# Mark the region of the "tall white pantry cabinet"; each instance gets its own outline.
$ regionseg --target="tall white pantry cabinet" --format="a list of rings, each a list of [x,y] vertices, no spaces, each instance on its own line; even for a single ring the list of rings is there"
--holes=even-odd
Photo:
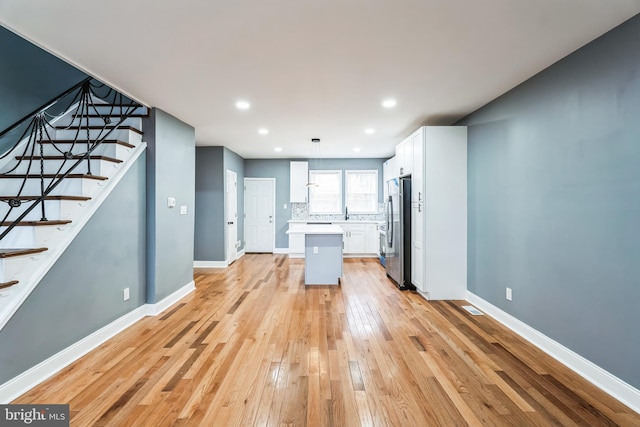
[[[419,129],[403,142],[410,142],[413,155],[413,163],[411,168],[412,188],[412,231],[411,260],[412,282],[423,296],[430,300],[453,299],[465,299],[467,278],[467,128],[460,126],[427,126]]]

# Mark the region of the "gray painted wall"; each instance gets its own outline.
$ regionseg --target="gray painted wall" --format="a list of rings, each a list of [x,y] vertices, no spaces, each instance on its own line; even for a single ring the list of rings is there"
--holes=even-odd
[[[245,245],[244,238],[244,188],[243,183],[245,172],[244,159],[234,152],[225,147],[223,151],[224,155],[224,171],[229,170],[235,172],[237,175],[237,205],[238,203],[237,211],[238,215],[237,222],[237,238],[241,243],[241,244],[237,251],[243,250]],[[226,173],[224,173],[225,187],[226,189]],[[227,230],[225,226],[225,231]]]
[[[158,109],[153,108],[149,117],[143,121],[144,139],[148,144],[147,157],[147,180],[148,184],[147,201],[148,216],[147,221],[147,303],[157,303],[193,280],[195,193],[195,128]],[[176,198],[176,207],[167,208],[167,200],[170,196]],[[187,215],[179,215],[182,204],[187,207]]]
[[[225,147],[196,147],[196,231],[194,243],[195,251],[195,261],[225,261],[227,257],[225,244],[226,240],[225,196],[226,180],[226,170],[230,170],[236,173],[237,177],[238,190],[237,197],[238,205],[237,238],[242,242],[238,252],[244,248],[244,192],[243,185],[245,162],[243,158]]]
[[[196,177],[195,187],[196,193],[194,251],[195,261],[225,261],[224,235],[225,231],[224,212],[224,162],[223,147],[196,147],[196,164],[195,169]]]
[[[640,303],[640,75],[640,19],[639,15],[562,60],[459,123],[469,125],[468,162],[468,289],[635,387],[640,389],[640,332],[636,311]],[[505,287],[513,287],[513,302],[505,300]]]
[[[0,385],[145,303],[145,159],[142,155],[81,231],[61,257],[0,333],[0,374]],[[126,286],[130,288],[130,300],[123,302],[123,290]]]
[[[0,29],[0,132],[55,97],[84,79],[86,75],[75,68],[2,27]],[[0,140],[0,153],[4,151]]]
[[[344,170],[378,170],[379,202],[382,202],[383,194],[382,188],[383,183],[382,166],[385,159],[372,159],[248,159],[244,161],[246,178],[276,178],[276,248],[288,248],[287,221],[291,219],[290,202],[290,160],[300,161],[308,160],[310,169],[335,170],[342,170],[344,179]],[[344,190],[343,192],[343,207],[344,205]],[[283,209],[286,203],[288,209]]]

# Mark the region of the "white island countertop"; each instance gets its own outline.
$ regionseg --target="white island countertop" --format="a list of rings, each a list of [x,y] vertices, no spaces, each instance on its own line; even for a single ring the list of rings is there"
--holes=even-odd
[[[286,234],[338,234],[343,235],[344,231],[339,225],[333,224],[291,224]]]

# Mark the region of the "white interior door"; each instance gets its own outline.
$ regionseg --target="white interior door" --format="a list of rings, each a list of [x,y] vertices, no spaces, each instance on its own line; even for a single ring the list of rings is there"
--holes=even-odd
[[[245,178],[244,182],[245,188],[244,194],[245,196],[245,219],[244,223],[245,229],[245,245],[246,252],[273,252],[275,231],[275,215],[274,211],[275,199],[275,179],[271,178],[264,179],[250,178]]]
[[[227,251],[227,261],[229,265],[237,259],[237,249],[236,245],[237,239],[237,175],[234,171],[226,170],[226,186],[225,197],[227,237],[226,245]]]

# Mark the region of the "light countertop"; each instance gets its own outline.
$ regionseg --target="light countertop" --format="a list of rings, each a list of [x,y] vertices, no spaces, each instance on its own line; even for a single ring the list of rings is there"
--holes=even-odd
[[[341,234],[339,235],[345,234],[343,230],[339,225],[333,224],[308,224],[301,223],[297,224],[291,224],[286,234]]]
[[[382,220],[318,220],[309,219],[305,220],[288,220],[289,225],[300,224],[318,225],[343,224],[382,224],[386,221]],[[316,224],[321,223],[323,224]]]

